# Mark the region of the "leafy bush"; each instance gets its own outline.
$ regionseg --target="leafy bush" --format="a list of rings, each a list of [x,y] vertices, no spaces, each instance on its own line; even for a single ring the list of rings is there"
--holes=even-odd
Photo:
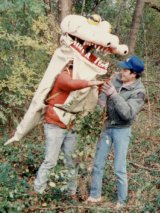
[[[19,119],[27,108],[34,93],[47,66],[48,62],[50,58],[57,46],[57,42],[59,30],[58,24],[55,19],[53,15],[45,16],[45,4],[36,0],[33,5],[32,1],[23,2],[18,0],[13,4],[5,0],[1,7],[1,12],[3,15],[1,19],[2,25],[0,37],[0,42],[2,50],[0,54],[1,58],[0,93],[0,122],[3,126],[7,124],[11,125],[15,124],[16,126]],[[29,13],[32,12],[28,17],[25,13]]]

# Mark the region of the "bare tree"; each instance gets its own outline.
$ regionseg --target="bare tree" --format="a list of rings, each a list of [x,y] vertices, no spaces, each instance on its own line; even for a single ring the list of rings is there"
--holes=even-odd
[[[70,13],[71,15],[72,7],[73,5],[72,0],[58,0],[58,4],[59,14],[59,21],[61,22],[65,16],[69,15]]]
[[[136,44],[137,36],[140,25],[140,19],[143,13],[143,11],[145,0],[137,0],[135,9],[133,15],[131,29],[129,39],[129,53],[132,54],[134,53],[134,51]]]

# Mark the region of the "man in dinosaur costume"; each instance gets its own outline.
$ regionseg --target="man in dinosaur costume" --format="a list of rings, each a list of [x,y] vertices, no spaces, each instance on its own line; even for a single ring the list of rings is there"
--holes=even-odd
[[[61,149],[64,151],[66,162],[71,177],[68,187],[70,194],[75,194],[77,186],[75,163],[72,158],[72,154],[75,152],[76,144],[76,136],[72,129],[74,120],[77,113],[81,113],[81,115],[86,115],[86,113],[93,110],[97,104],[98,94],[98,85],[100,85],[104,82],[96,80],[98,77],[107,73],[108,63],[102,62],[100,58],[93,54],[94,50],[99,51],[105,54],[111,53],[114,54],[126,55],[128,53],[128,49],[126,45],[120,45],[118,37],[110,33],[110,24],[106,21],[102,21],[99,15],[93,15],[88,19],[82,16],[76,15],[69,15],[62,21],[61,25],[62,35],[60,39],[61,46],[56,50],[47,69],[41,82],[23,119],[18,126],[14,136],[5,143],[5,145],[9,144],[15,141],[20,141],[28,133],[40,122],[45,118],[45,126],[46,148],[45,159],[40,168],[36,179],[35,180],[35,191],[41,194],[45,190],[49,172],[56,164]]]

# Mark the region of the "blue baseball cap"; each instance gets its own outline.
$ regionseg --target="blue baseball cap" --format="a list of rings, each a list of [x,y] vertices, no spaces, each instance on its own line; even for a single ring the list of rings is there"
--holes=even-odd
[[[140,73],[144,71],[144,62],[137,56],[131,56],[131,57],[126,60],[127,61],[122,61],[118,63],[118,65],[120,68],[132,70],[137,73]]]

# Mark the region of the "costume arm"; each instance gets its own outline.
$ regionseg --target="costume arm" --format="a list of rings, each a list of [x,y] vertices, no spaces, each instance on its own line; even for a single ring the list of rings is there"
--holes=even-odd
[[[63,71],[58,77],[57,79],[58,85],[59,88],[65,91],[69,91],[68,92],[77,90],[82,89],[88,87],[88,81],[84,80],[82,80],[72,79],[72,78],[68,72],[67,71]]]
[[[67,71],[63,71],[58,77],[57,79],[58,85],[58,86],[61,90],[66,91],[68,92],[77,90],[82,89],[87,87],[98,86],[103,84],[103,81],[96,80],[90,81],[85,80],[73,79],[72,78],[68,72]]]

